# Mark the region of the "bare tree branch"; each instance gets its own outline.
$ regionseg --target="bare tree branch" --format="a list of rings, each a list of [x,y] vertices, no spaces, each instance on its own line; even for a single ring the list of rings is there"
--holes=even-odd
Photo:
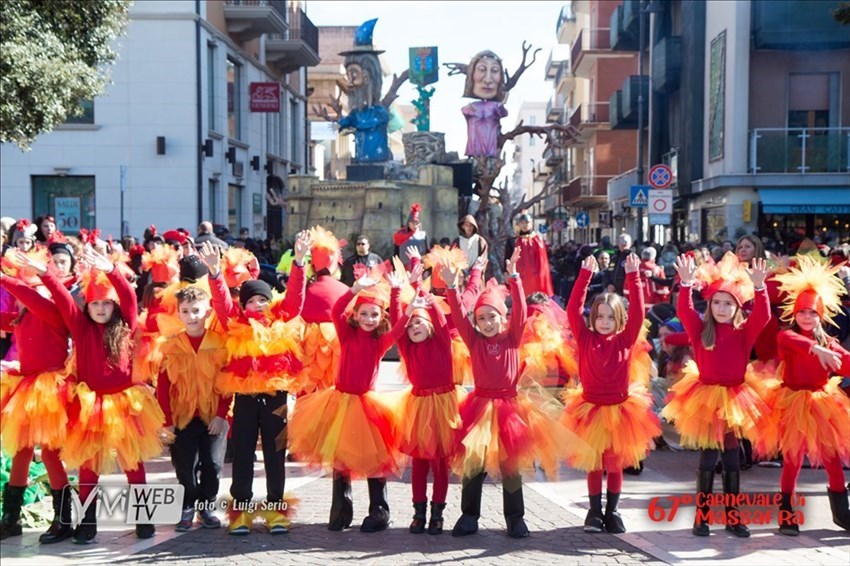
[[[498,146],[500,150],[506,141],[511,140],[522,134],[527,134],[534,135],[545,138],[547,144],[556,147],[563,147],[569,141],[577,139],[579,133],[573,126],[556,123],[547,124],[542,126],[525,126],[521,120],[514,129],[499,136]]]
[[[381,102],[381,105],[388,109],[392,103],[398,96],[397,92],[403,83],[409,79],[409,70],[406,70],[399,75],[393,74],[393,81],[387,93]]]
[[[464,63],[443,63],[443,66],[448,68],[449,70],[448,76],[452,76],[454,75],[461,74],[466,75],[468,68],[468,64]]]
[[[323,105],[318,106],[314,105],[312,109],[315,114],[330,122],[337,122],[342,116],[342,104],[341,100],[342,94],[340,94],[336,97],[330,96],[328,106],[336,113],[336,117],[332,117],[328,112],[327,107]]]
[[[523,53],[522,62],[516,72],[512,75],[506,71],[507,83],[504,91],[509,92],[514,87],[525,70],[535,63],[537,54],[542,50],[542,48],[538,48],[533,52],[531,62],[526,65],[526,59],[528,52],[533,47],[524,40],[522,45]]]

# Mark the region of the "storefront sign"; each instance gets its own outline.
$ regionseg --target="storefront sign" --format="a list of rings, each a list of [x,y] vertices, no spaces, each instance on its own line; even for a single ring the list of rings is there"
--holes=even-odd
[[[76,232],[82,227],[81,222],[81,203],[79,197],[55,197],[54,202],[54,215],[57,227],[60,231],[67,232]]]
[[[280,103],[281,93],[280,84],[275,82],[252,82],[250,85],[250,112],[280,112]]]

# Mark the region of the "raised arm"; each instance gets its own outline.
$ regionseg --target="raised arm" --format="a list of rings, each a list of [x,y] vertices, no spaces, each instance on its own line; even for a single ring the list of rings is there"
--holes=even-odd
[[[584,318],[584,306],[587,296],[588,288],[594,271],[597,267],[595,258],[591,255],[586,258],[582,263],[579,273],[574,285],[567,305],[566,312],[570,327],[577,340],[579,340],[586,336],[590,332]]]
[[[332,319],[338,336],[340,340],[347,339],[354,335],[355,330],[348,324],[346,313],[346,308],[356,294],[350,289],[338,299],[334,304],[332,308]]]
[[[52,300],[66,327],[73,333],[81,328],[84,323],[84,315],[69,292],[61,282],[50,273],[46,272],[40,276],[42,281],[50,292]]]
[[[274,316],[279,316],[286,320],[290,320],[300,315],[304,307],[306,280],[304,270],[304,261],[313,244],[313,240],[310,231],[303,231],[298,234],[294,247],[294,261],[291,270],[289,280],[283,301],[281,303],[281,313],[273,313]]]
[[[447,290],[447,299],[451,309],[451,316],[456,328],[464,342],[471,348],[475,340],[476,332],[466,313],[462,310],[456,287],[449,287]]]
[[[44,297],[32,288],[16,278],[3,275],[0,279],[0,285],[19,301],[34,315],[38,318],[51,326],[65,330],[66,326],[55,304],[51,300]]]
[[[702,322],[694,307],[692,293],[693,290],[692,285],[696,271],[693,259],[684,255],[680,255],[676,261],[676,270],[680,280],[680,289],[677,304],[676,312],[685,329],[692,344],[696,344],[701,339],[702,327]]]
[[[406,311],[397,322],[393,325],[389,331],[381,336],[379,340],[379,347],[382,357],[401,336],[405,334],[407,325],[409,321],[409,316]]]
[[[626,284],[629,289],[629,305],[627,322],[624,331],[624,337],[630,345],[636,342],[644,322],[645,311],[643,285],[638,271],[640,262],[636,255],[632,254],[626,260]]]
[[[770,303],[768,292],[765,282],[768,272],[766,261],[762,259],[754,259],[752,269],[748,271],[756,289],[755,293],[753,309],[744,324],[744,329],[746,333],[747,345],[748,350],[752,348],[760,334],[771,318]]]
[[[119,306],[122,315],[130,330],[136,329],[138,318],[138,305],[135,291],[127,280],[116,267],[107,272],[107,276],[115,289],[119,299]]]
[[[527,307],[525,295],[521,279],[518,274],[509,277],[509,284],[512,301],[512,307],[511,316],[509,324],[509,331],[511,335],[515,340],[517,344],[520,342],[527,319]]]
[[[219,249],[208,242],[202,242],[201,248],[198,250],[198,254],[201,259],[208,267],[210,273],[208,279],[210,288],[212,305],[215,312],[224,329],[227,330],[229,321],[237,317],[239,313],[238,307],[234,304],[221,272],[220,265],[220,253]]]
[[[487,257],[485,255],[477,258],[469,274],[464,291],[460,295],[460,303],[463,309],[465,315],[475,302],[480,294],[482,289],[482,275],[487,263]]]

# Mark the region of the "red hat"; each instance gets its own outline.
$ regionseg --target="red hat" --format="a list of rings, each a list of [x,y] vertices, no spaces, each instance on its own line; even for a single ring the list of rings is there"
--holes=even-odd
[[[501,316],[507,317],[507,308],[505,301],[508,292],[506,288],[498,283],[493,277],[488,281],[484,290],[477,300],[473,309],[473,313],[483,306],[488,306],[498,311]]]
[[[411,222],[415,222],[420,223],[420,212],[422,208],[419,203],[413,203],[411,206],[409,215],[407,221],[408,225]]]
[[[118,302],[118,295],[105,273],[94,268],[88,268],[82,272],[81,283],[82,293],[86,303],[90,303],[95,301],[110,300]]]
[[[162,283],[169,284],[176,281],[179,272],[178,261],[178,252],[172,248],[167,246],[161,246],[150,252],[146,252],[142,258],[142,270],[151,272],[151,278],[154,283]]]
[[[163,239],[168,243],[175,243],[179,245],[184,245],[187,241],[187,235],[184,233],[177,230],[169,230],[162,234]]]
[[[814,289],[806,289],[799,294],[794,302],[793,313],[795,314],[802,310],[812,310],[816,311],[819,317],[823,317],[824,311],[824,305],[821,298]]]
[[[348,243],[344,240],[339,240],[334,236],[333,232],[327,230],[320,226],[316,226],[310,229],[313,242],[311,249],[311,262],[315,271],[320,271],[324,269],[330,269],[334,263],[342,263],[342,254],[338,251]]]
[[[731,295],[740,306],[752,299],[754,295],[754,287],[746,269],[746,265],[741,263],[732,252],[727,252],[717,264],[703,264],[697,269],[696,278],[704,284],[702,291],[703,298],[709,300],[716,292],[725,292]]]
[[[256,257],[249,251],[242,248],[230,247],[222,254],[222,261],[221,270],[227,286],[230,288],[236,288],[246,281],[258,278],[259,272],[256,268]]]

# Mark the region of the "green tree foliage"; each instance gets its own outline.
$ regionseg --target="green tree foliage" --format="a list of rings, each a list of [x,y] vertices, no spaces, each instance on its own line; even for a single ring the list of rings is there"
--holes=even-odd
[[[110,44],[124,30],[131,1],[126,0],[1,0],[0,5],[0,141],[13,143],[26,150],[37,136],[64,122],[68,116],[81,114],[80,100],[93,98],[103,92],[108,82],[108,65],[118,56]]]
[[[837,21],[843,25],[850,25],[850,2],[842,2],[837,9],[832,12],[833,16]]]

